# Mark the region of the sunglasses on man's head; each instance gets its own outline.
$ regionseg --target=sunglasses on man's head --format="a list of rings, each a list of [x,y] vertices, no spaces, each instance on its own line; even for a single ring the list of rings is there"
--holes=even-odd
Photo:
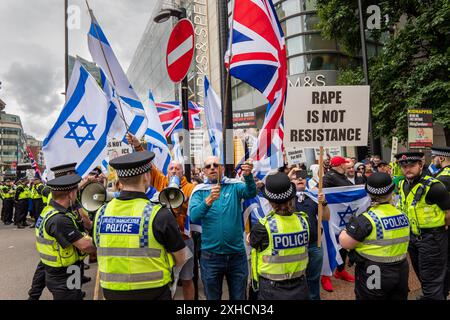
[[[212,167],[217,168],[219,167],[219,164],[215,163],[206,165],[205,166],[206,169],[211,169]]]

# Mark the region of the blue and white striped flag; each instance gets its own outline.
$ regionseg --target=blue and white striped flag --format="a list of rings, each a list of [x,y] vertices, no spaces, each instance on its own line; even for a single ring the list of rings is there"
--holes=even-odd
[[[145,133],[145,139],[148,145],[148,150],[155,152],[155,158],[153,162],[157,168],[163,172],[166,176],[171,159],[170,152],[159,117],[155,103],[154,98],[151,92],[149,92],[149,105],[146,109],[146,116],[148,120],[148,127]]]
[[[67,101],[62,110],[55,124],[47,136],[43,143],[43,150],[47,167],[52,167],[73,162],[77,162],[76,170],[81,176],[85,176],[107,156],[106,146],[108,133],[113,122],[117,115],[116,108],[108,102],[106,95],[102,91],[95,80],[77,59],[74,67],[67,91]]]
[[[223,129],[222,122],[222,111],[221,102],[218,96],[210,85],[208,78],[205,75],[204,82],[204,88],[205,92],[204,103],[204,110],[206,118],[208,133],[209,133],[210,143],[213,155],[221,158],[221,154],[223,136],[222,133]]]
[[[101,68],[117,93],[121,101],[122,109],[128,109],[132,112],[134,116],[130,122],[127,121],[130,132],[140,139],[145,133],[147,129],[147,121],[144,107],[130,83],[100,26],[91,11],[91,18],[92,16],[91,26],[88,35],[88,47],[94,62],[101,67]],[[126,139],[123,137],[123,142],[127,143]]]
[[[330,188],[324,188],[323,191],[330,210],[330,221],[322,221],[323,230],[322,245],[324,253],[323,258],[322,275],[331,276],[335,268],[343,262],[339,253],[341,248],[338,242],[338,238],[340,231],[344,229],[349,220],[352,215],[358,215],[366,211],[370,205],[371,201],[364,188],[364,185],[349,186]],[[317,189],[314,190],[308,190],[304,193],[317,203]]]

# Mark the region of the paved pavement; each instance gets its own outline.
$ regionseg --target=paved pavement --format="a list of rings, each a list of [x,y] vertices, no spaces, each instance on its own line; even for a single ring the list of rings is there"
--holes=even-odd
[[[5,226],[0,222],[0,289],[0,300],[22,300],[28,298],[28,292],[36,266],[39,260],[35,247],[34,238],[34,229],[27,228],[23,229],[17,229],[14,225]],[[332,282],[334,287],[334,292],[330,293],[322,290],[322,299],[327,300],[354,300],[354,294],[353,289],[355,284],[332,278]],[[83,286],[83,290],[87,293],[85,300],[89,300],[93,299],[97,264],[92,264],[89,270],[86,270],[86,275],[92,278],[91,282]],[[411,266],[410,273],[410,299],[414,299],[420,292],[420,286]],[[53,298],[46,288],[42,296],[42,300],[48,300]],[[178,287],[175,299],[179,300],[182,299],[182,292],[181,287]],[[205,299],[201,282],[199,280],[200,296],[201,301]],[[228,294],[225,284],[224,289],[223,299],[228,299]],[[353,274],[353,268],[348,270]]]

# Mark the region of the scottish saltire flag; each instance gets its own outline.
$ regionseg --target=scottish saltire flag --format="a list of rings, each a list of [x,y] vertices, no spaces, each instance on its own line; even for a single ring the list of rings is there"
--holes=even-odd
[[[153,162],[158,169],[159,169],[166,175],[169,164],[171,160],[170,151],[168,145],[158,114],[155,103],[154,98],[151,92],[149,92],[149,104],[146,109],[146,116],[148,120],[148,127],[145,133],[145,139],[148,146],[148,150],[155,152],[155,158]]]
[[[34,158],[33,154],[30,148],[28,146],[27,149],[28,155],[30,159],[31,165],[35,172],[35,177],[40,179],[41,178],[41,174],[40,169],[37,163]]]
[[[218,96],[210,85],[208,78],[205,75],[204,82],[205,93],[204,104],[204,109],[206,118],[207,126],[208,133],[213,156],[221,157],[221,153],[223,136],[222,131],[223,131],[222,120],[222,110],[220,98]]]
[[[272,107],[266,116],[263,128],[266,132],[259,137],[258,149],[255,155],[255,161],[271,155],[271,142],[277,133],[283,139],[282,133],[277,132],[283,118],[287,87],[287,64],[285,38],[275,10],[271,0],[241,0],[235,2],[232,17],[229,47],[225,57],[225,62],[231,75],[247,83],[262,93],[268,100]]]
[[[47,166],[52,167],[68,163],[77,162],[76,172],[84,177],[107,156],[106,146],[108,133],[114,120],[117,115],[116,109],[113,104],[109,103],[108,99],[95,80],[80,63],[76,61],[70,81],[69,81],[67,101],[62,110],[56,122],[48,134],[43,143],[43,150]]]
[[[170,137],[173,133],[179,130],[183,129],[182,119],[181,102],[177,101],[168,102],[156,103],[157,110],[166,138]],[[189,112],[189,129],[191,130],[201,128],[202,124],[200,117],[200,114],[203,109],[201,106],[189,100],[188,108]]]
[[[102,172],[105,176],[108,176],[109,168],[109,157],[106,157],[106,158],[102,160],[100,167]]]
[[[366,193],[364,185],[349,186],[330,188],[324,188],[323,191],[330,210],[330,220],[322,222],[323,230],[322,245],[324,252],[324,257],[322,271],[322,275],[326,275],[331,276],[335,268],[339,265],[343,263],[339,253],[340,246],[338,243],[338,238],[340,231],[344,229],[352,215],[356,216],[366,211],[369,207],[371,203],[370,197]],[[305,193],[317,203],[317,190],[307,190]]]
[[[88,36],[88,47],[94,62],[101,68],[113,87],[121,101],[122,107],[123,109],[127,108],[135,115],[129,124],[129,131],[140,139],[144,134],[147,129],[147,121],[143,104],[142,104],[130,83],[104,33],[94,16],[92,11],[90,11],[92,20]],[[126,139],[122,140],[126,143]]]

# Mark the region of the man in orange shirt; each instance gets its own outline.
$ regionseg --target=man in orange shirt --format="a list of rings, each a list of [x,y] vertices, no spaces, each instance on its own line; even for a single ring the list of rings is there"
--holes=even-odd
[[[171,209],[178,223],[180,231],[187,247],[194,253],[194,244],[193,239],[184,233],[185,223],[187,216],[187,211],[190,197],[195,185],[189,182],[188,181],[184,174],[183,166],[177,161],[172,161],[168,167],[168,172],[167,176],[152,163],[151,178],[150,184],[159,192],[165,189],[169,184],[172,177],[177,175],[181,182],[180,188],[185,197],[185,201],[181,207],[176,209]],[[184,300],[194,300],[195,289],[193,280],[194,274],[194,257],[191,257],[184,265],[180,272],[179,278],[182,283]],[[133,145],[136,151],[142,151],[144,150],[139,141],[135,136],[129,134],[127,137],[128,142]]]

